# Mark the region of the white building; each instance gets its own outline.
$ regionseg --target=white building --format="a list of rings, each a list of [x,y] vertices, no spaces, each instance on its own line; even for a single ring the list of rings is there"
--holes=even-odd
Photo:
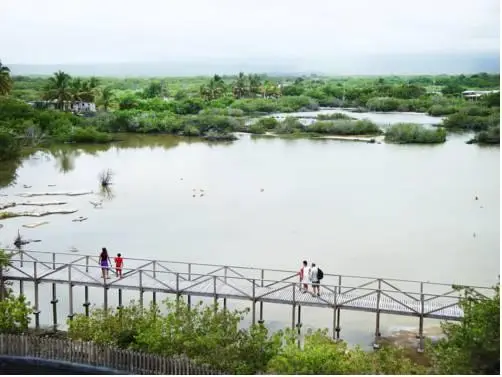
[[[96,107],[95,103],[89,102],[80,101],[72,102],[68,101],[64,101],[63,106],[63,111],[71,111],[77,113],[96,112]],[[37,108],[57,110],[59,105],[57,100],[52,100],[50,101],[32,101],[27,103],[32,106]]]
[[[73,103],[72,107],[72,111],[79,113],[86,112],[96,112],[96,107],[95,103],[89,102],[78,101]]]
[[[467,91],[462,92],[462,94],[465,99],[469,99],[474,100],[478,99],[483,96],[486,95],[499,92],[499,90],[485,91],[469,90],[465,90]]]

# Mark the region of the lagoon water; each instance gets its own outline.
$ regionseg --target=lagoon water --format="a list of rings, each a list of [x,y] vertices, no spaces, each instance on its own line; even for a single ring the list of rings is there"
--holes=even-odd
[[[17,182],[0,190],[2,202],[14,200],[15,194],[26,192],[98,190],[97,174],[104,169],[114,170],[113,198],[104,202],[102,209],[94,209],[88,200],[95,200],[99,195],[66,198],[69,207],[80,209],[76,215],[53,215],[40,220],[26,217],[4,220],[0,240],[3,246],[10,246],[19,229],[26,238],[41,239],[40,243],[29,245],[28,249],[65,252],[74,246],[82,253],[96,253],[104,245],[113,253],[120,252],[125,256],[297,270],[302,259],[315,260],[326,273],[361,275],[479,285],[494,284],[500,272],[499,237],[500,225],[499,148],[465,145],[470,135],[452,135],[444,145],[430,146],[353,143],[334,140],[282,139],[240,135],[237,142],[212,144],[169,136],[132,136],[114,146],[62,147],[27,158],[17,170]],[[374,330],[374,314],[342,312],[342,337],[352,343],[369,344]],[[331,311],[305,307],[302,311],[304,330],[310,327],[331,327]],[[275,328],[290,325],[291,307],[265,304],[265,320]],[[418,319],[382,316],[383,335],[399,327],[417,327]],[[41,297],[43,324],[51,321],[49,289]],[[389,124],[408,115],[402,114],[379,114],[381,124]],[[66,290],[60,290],[60,322],[66,314]],[[30,230],[21,226],[43,220],[50,223]],[[91,301],[101,304],[102,292],[94,292]],[[205,189],[205,197],[193,196],[193,189]],[[77,216],[89,217],[87,221],[74,223],[70,220]],[[25,291],[32,301],[32,288],[25,286]],[[235,302],[232,306],[243,308],[246,304]],[[82,311],[79,303],[74,309]],[[23,185],[33,186],[28,191]]]

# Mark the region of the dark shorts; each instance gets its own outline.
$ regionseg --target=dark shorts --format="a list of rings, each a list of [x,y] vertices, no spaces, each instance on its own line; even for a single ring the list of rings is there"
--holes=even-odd
[[[312,286],[315,287],[319,287],[320,285],[320,281],[312,281]]]
[[[108,262],[106,261],[101,261],[101,268],[104,269],[108,269]]]

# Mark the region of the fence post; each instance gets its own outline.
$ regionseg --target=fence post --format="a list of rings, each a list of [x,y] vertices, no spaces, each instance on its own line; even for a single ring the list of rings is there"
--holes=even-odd
[[[424,283],[422,281],[420,284],[420,307],[419,328],[419,346],[417,351],[421,353],[424,352],[424,338],[423,334],[424,320],[424,290],[423,292],[424,286],[423,288]]]
[[[104,288],[104,292],[103,290],[104,296],[104,302],[103,307],[104,305],[105,314],[106,316],[106,312],[108,309],[108,290],[109,288],[105,283]]]
[[[379,341],[381,336],[380,329],[380,309],[381,289],[381,279],[378,279],[377,301],[376,304],[376,323],[373,348],[375,349],[379,348]]]
[[[56,283],[52,283],[52,300],[49,302],[52,304],[53,318],[53,327],[54,331],[57,330],[57,324],[58,326],[57,319],[57,304],[58,302],[56,290]]]
[[[301,305],[298,305],[298,311],[297,326],[297,330],[298,338],[297,343],[298,341],[298,346],[300,349],[301,345],[300,339],[302,323],[301,322]]]
[[[179,282],[180,277],[178,271],[176,274],[176,300],[178,305],[180,297],[179,285],[180,281]]]
[[[85,257],[86,263],[86,268],[85,270],[87,274],[89,271],[89,256],[87,256]]]
[[[336,338],[336,329],[337,311],[337,293],[336,286],[335,286],[333,291],[334,291],[333,313],[333,314],[332,333],[332,337],[334,341]]]
[[[3,271],[3,267],[0,267],[0,300],[4,300],[5,298],[5,293],[4,280]]]

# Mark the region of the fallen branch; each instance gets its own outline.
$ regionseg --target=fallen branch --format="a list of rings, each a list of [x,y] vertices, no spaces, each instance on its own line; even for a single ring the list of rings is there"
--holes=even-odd
[[[47,202],[32,202],[29,201],[25,202],[18,202],[20,203],[12,202],[8,203],[0,204],[0,210],[5,210],[3,209],[11,208],[17,206],[41,206],[64,205],[68,203],[66,202],[57,201]]]
[[[5,219],[17,217],[41,217],[56,214],[70,214],[74,213],[78,211],[77,209],[70,209],[68,210],[57,210],[53,211],[49,210],[44,212],[28,212],[30,211],[24,212],[10,212],[6,211],[4,212],[0,212],[0,220]]]
[[[31,224],[27,224],[23,225],[23,227],[28,228],[34,228],[44,225],[49,224],[49,222],[47,221],[43,221],[45,222],[40,222]]]
[[[24,197],[47,196],[79,196],[91,194],[94,193],[91,191],[87,191],[89,192],[58,192],[38,193],[22,193],[17,195],[17,196]]]

